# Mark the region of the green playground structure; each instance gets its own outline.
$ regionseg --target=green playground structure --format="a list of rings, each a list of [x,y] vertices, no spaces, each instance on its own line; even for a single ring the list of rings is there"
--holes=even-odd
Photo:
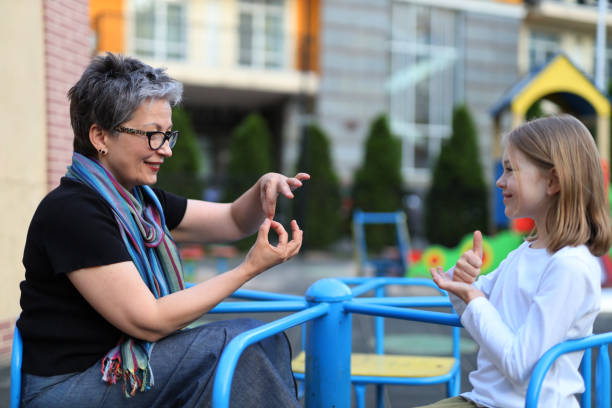
[[[431,277],[429,270],[430,268],[440,266],[446,270],[455,265],[462,253],[470,249],[472,245],[473,235],[472,232],[463,238],[458,246],[454,248],[448,248],[438,245],[433,245],[427,248],[421,253],[420,257],[414,252],[411,257],[413,261],[408,268],[406,276],[415,277]],[[523,235],[519,233],[511,231],[503,231],[492,237],[487,237],[483,235],[483,251],[484,249],[482,274],[485,274],[495,269],[503,259],[507,256],[509,252],[517,248],[523,240]]]
[[[430,277],[429,268],[440,266],[446,270],[453,266],[462,254],[472,246],[473,235],[470,231],[461,241],[459,245],[454,248],[449,248],[438,245],[431,245],[421,252],[413,251],[408,255],[409,262],[406,272],[406,276],[411,277]],[[518,247],[523,241],[525,233],[512,230],[504,230],[493,236],[483,236],[483,246],[484,252],[482,274],[486,274],[494,270],[499,264],[510,252]],[[608,285],[612,285],[612,248],[607,255],[601,257],[602,264],[605,274],[604,284]],[[612,188],[608,188],[608,193],[609,201],[612,202]],[[612,215],[612,205],[611,203],[610,208]]]

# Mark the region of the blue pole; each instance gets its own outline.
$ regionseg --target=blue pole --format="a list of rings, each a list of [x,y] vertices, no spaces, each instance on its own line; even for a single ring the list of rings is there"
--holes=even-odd
[[[581,397],[581,408],[591,408],[591,393],[592,381],[591,377],[592,365],[591,359],[592,357],[592,353],[591,348],[585,349],[580,369],[584,381],[585,391]]]
[[[226,347],[222,354],[216,371],[213,388],[213,400],[212,404],[213,408],[229,407],[230,393],[234,372],[242,352],[249,346],[265,338],[323,315],[328,312],[328,304],[320,304],[315,307],[311,307],[291,315],[244,332],[236,336]]]
[[[610,407],[611,405],[610,390],[610,362],[607,344],[600,346],[596,365],[597,375],[596,379],[597,401],[597,408]]]
[[[340,408],[350,408],[351,387],[350,372],[351,340],[351,314],[344,312],[343,302],[351,299],[351,292],[348,286],[336,279],[323,279],[314,283],[306,292],[306,299],[312,305],[323,303],[328,303],[329,309],[327,314],[307,323],[306,334],[306,343],[305,408],[331,407]]]

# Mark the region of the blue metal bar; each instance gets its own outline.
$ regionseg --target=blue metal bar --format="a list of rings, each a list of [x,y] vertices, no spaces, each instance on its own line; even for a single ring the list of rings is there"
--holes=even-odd
[[[526,408],[536,408],[538,402],[540,390],[546,374],[552,364],[560,355],[589,348],[611,343],[612,341],[612,332],[589,336],[585,338],[565,341],[550,348],[540,359],[534,368],[528,388],[526,398]],[[608,382],[606,386],[609,390],[610,385],[608,377]]]
[[[345,301],[350,299],[352,295],[348,286],[336,279],[323,279],[314,283],[308,290],[306,294],[307,299],[312,305],[323,304],[328,305],[328,313],[322,318],[307,322],[306,353],[306,362],[305,367],[306,377],[305,392],[306,396],[305,407],[310,408],[330,407],[341,408],[350,408],[351,388],[350,358],[352,346],[351,325],[352,315],[345,312],[343,306]]]
[[[236,298],[246,299],[261,300],[303,300],[303,296],[284,294],[266,292],[253,290],[243,289],[238,289],[229,297]],[[189,282],[185,282],[185,288],[187,289],[193,287],[196,283]]]
[[[597,408],[607,408],[611,406],[610,401],[610,362],[607,344],[600,346],[596,364],[596,388],[597,392],[596,403]]]
[[[444,313],[412,309],[408,309],[386,306],[358,304],[352,302],[344,304],[344,311],[369,315],[389,317],[401,319],[412,320],[429,323],[439,324],[453,326],[462,327],[459,317],[455,314]]]
[[[274,293],[252,290],[243,289],[239,289],[230,296],[233,298],[247,299],[258,300],[302,300],[304,299],[303,295],[294,295],[286,294]]]
[[[360,282],[354,284],[358,284],[358,286],[351,288],[351,293],[355,296],[359,296],[372,290],[383,285],[383,282],[379,280],[381,278],[364,278],[367,279],[371,279],[368,281]],[[346,284],[353,284],[343,279],[340,280]]]
[[[10,407],[11,408],[19,408],[21,396],[21,379],[22,357],[23,351],[22,338],[17,326],[17,324],[15,324],[12,346],[11,371]]]
[[[376,390],[376,407],[379,408],[384,408],[384,385],[382,384],[378,384],[375,386]]]
[[[221,356],[214,381],[213,392],[213,408],[224,408],[229,406],[230,393],[233,376],[236,366],[242,352],[249,346],[265,338],[283,331],[289,328],[303,323],[310,320],[315,319],[328,313],[329,308],[328,304],[323,303],[272,322],[240,334],[233,339],[227,346]]]
[[[356,210],[353,218],[364,224],[393,224],[396,220],[396,216],[397,212],[364,212],[360,210]]]
[[[374,318],[375,322],[375,354],[384,354],[384,321],[383,317],[378,316]],[[384,298],[385,294],[385,290],[384,286],[380,286],[382,287],[377,287],[375,291],[376,297],[374,300]]]
[[[592,352],[591,348],[587,348],[584,353],[581,364],[580,369],[584,382],[585,390],[581,397],[581,408],[591,408],[591,398],[592,390],[591,392],[592,382],[591,374],[592,368],[592,364],[591,360],[592,356]]]
[[[303,300],[299,301],[263,301],[241,302],[221,302],[207,313],[243,313],[266,312],[281,312],[298,311],[306,309],[308,305],[306,301]]]
[[[450,301],[447,297],[439,296],[415,296],[413,297],[382,297],[378,298],[374,297],[360,298],[356,298],[352,300],[355,304],[372,304],[402,307],[451,307],[452,305]]]
[[[365,400],[366,384],[355,384],[353,385],[355,397],[355,407],[358,408],[365,408]]]
[[[375,353],[380,355],[384,353],[384,318],[379,316],[374,317],[375,323]],[[384,384],[377,384],[375,388],[376,388],[376,404],[377,408],[383,408],[383,402]],[[381,299],[385,297],[386,293],[385,286],[378,286],[375,290],[376,299]]]
[[[337,279],[348,285],[357,285],[366,283],[371,282],[375,282],[379,285],[413,285],[426,286],[431,287],[435,289],[440,290],[431,279],[419,278],[391,277],[380,277],[376,278],[368,277],[342,277]],[[354,289],[356,288],[351,288],[352,293],[354,294]]]
[[[461,383],[461,374],[460,369],[450,371],[455,373],[453,380],[449,381],[447,388],[447,397],[453,397],[459,395]],[[453,327],[452,331],[453,343],[453,355],[457,363],[455,364],[459,364],[460,360],[460,327]]]

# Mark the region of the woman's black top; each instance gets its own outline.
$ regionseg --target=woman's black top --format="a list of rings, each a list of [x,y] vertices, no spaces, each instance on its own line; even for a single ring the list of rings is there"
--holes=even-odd
[[[21,301],[22,313],[17,324],[23,339],[23,372],[43,376],[49,376],[84,371],[103,357],[112,348],[117,345],[122,333],[109,323],[89,305],[71,283],[66,274],[79,269],[112,264],[132,260],[123,242],[117,222],[109,205],[99,194],[84,184],[64,177],[59,186],[48,194],[40,203],[34,215],[29,228],[24,252],[25,280],[21,282]],[[187,199],[153,188],[162,206],[168,229],[172,230],[180,223],[186,211]]]

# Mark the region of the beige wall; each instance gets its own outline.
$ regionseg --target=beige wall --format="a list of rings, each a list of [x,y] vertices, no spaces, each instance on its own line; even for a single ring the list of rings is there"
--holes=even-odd
[[[3,22],[0,26],[0,54],[4,58],[0,68],[0,76],[3,80],[3,90],[0,102],[0,122],[2,126],[0,137],[0,257],[0,321],[16,317],[19,313],[19,282],[24,278],[24,269],[21,261],[28,225],[36,206],[47,191],[46,166],[45,92],[42,0],[0,1],[0,13],[3,17]]]

